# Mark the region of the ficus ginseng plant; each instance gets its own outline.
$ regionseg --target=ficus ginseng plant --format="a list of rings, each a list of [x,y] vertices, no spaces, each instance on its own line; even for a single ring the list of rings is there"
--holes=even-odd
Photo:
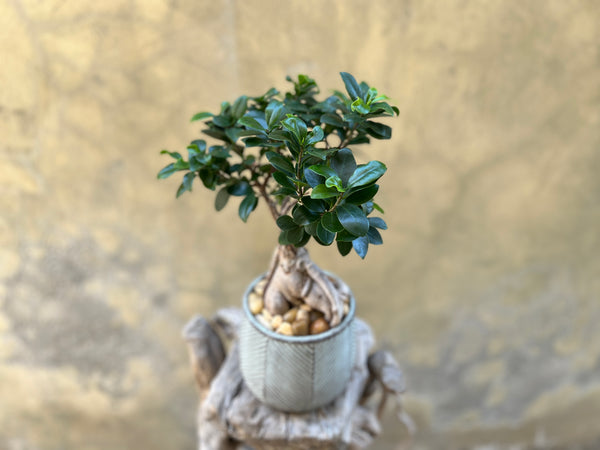
[[[259,97],[240,96],[233,103],[223,102],[219,113],[200,112],[192,117],[192,121],[204,121],[206,128],[201,132],[221,142],[209,147],[204,139],[194,140],[187,147],[187,158],[180,153],[162,150],[176,160],[158,172],[158,179],[166,178],[177,172],[184,172],[183,180],[177,191],[177,197],[191,189],[197,176],[207,189],[218,190],[215,200],[215,209],[222,210],[231,197],[243,197],[239,207],[239,216],[245,222],[262,198],[280,229],[279,244],[303,247],[313,237],[320,245],[330,245],[335,241],[340,254],[345,255],[353,248],[364,259],[369,244],[377,245],[383,243],[378,229],[387,229],[382,218],[369,216],[375,211],[384,212],[373,199],[380,187],[376,184],[387,168],[382,162],[372,161],[357,165],[352,147],[370,142],[370,138],[387,139],[391,138],[391,128],[372,119],[398,114],[398,109],[385,101],[389,99],[364,82],[359,84],[350,73],[341,72],[347,94],[337,91],[323,102],[316,99],[319,89],[315,81],[303,74],[293,83],[293,90],[282,95],[274,87]]]
[[[241,96],[232,103],[222,102],[219,114],[199,112],[191,120],[204,122],[203,133],[220,143],[209,146],[204,139],[193,140],[187,147],[187,154],[162,150],[175,160],[158,173],[159,180],[183,171],[183,180],[177,191],[177,197],[192,189],[196,177],[207,189],[216,190],[215,209],[222,210],[231,197],[241,197],[238,212],[244,223],[262,198],[279,227],[280,258],[284,248],[287,259],[298,257],[298,250],[312,238],[320,244],[327,246],[335,242],[340,253],[344,256],[354,249],[361,258],[365,258],[369,245],[383,244],[379,230],[388,228],[382,218],[370,216],[375,211],[384,212],[374,200],[379,188],[377,182],[387,169],[380,160],[357,164],[352,148],[369,143],[371,139],[391,139],[391,128],[375,119],[397,115],[399,110],[387,102],[388,98],[364,82],[358,83],[350,73],[341,72],[347,94],[337,91],[324,100],[318,100],[319,89],[315,81],[306,75],[299,75],[297,81],[287,78],[294,86],[289,92],[281,93],[272,88],[259,97]],[[285,309],[284,301],[273,301],[272,312]],[[272,264],[267,288],[271,283],[276,264]]]

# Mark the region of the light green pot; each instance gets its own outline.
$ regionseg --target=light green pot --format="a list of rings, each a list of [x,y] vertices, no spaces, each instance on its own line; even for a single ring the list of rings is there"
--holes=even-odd
[[[262,278],[262,276],[253,281],[244,294],[243,301],[244,318],[240,332],[240,365],[243,378],[249,388],[258,399],[276,409],[288,412],[305,412],[328,404],[342,393],[349,379],[354,364],[356,343],[354,329],[355,301],[353,295],[350,299],[350,310],[338,326],[320,334],[303,336],[285,336],[266,329],[262,326],[250,311],[248,305],[248,297],[254,287]]]

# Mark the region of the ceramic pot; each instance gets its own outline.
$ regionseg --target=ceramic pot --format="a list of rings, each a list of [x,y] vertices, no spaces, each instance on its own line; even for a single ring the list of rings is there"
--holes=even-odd
[[[261,276],[253,281],[245,292],[243,299],[244,318],[240,332],[240,365],[243,378],[252,393],[262,402],[282,411],[291,412],[305,412],[326,405],[342,393],[349,379],[355,359],[355,336],[354,329],[355,301],[353,295],[350,299],[350,310],[339,325],[321,334],[302,336],[286,336],[264,328],[249,310],[248,297],[254,287],[263,277]]]

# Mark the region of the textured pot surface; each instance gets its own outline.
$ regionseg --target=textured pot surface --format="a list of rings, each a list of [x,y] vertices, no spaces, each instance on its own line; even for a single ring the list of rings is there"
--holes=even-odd
[[[248,295],[262,277],[258,277],[248,288],[243,299],[243,307],[245,316],[240,333],[240,364],[243,377],[249,388],[259,400],[279,410],[291,412],[304,412],[326,405],[343,392],[350,375],[355,357],[355,345],[354,324],[355,304],[354,297],[350,298],[350,310],[339,326],[317,335],[299,336],[285,336],[263,328],[250,311],[247,304]]]

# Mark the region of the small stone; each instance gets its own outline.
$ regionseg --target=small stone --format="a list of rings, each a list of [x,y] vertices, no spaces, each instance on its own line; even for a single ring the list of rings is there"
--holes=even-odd
[[[309,322],[306,320],[296,320],[291,324],[293,335],[298,336],[300,336],[307,335],[309,331]]]
[[[282,323],[283,321],[283,317],[280,315],[274,315],[271,321],[271,325],[273,329],[278,329]]]
[[[259,323],[268,330],[272,330],[271,322],[266,319],[263,315],[259,314],[255,316]]]
[[[312,308],[308,305],[303,303],[303,304],[300,305],[300,309],[305,311],[310,312]]]
[[[298,312],[298,310],[297,308],[293,308],[289,310],[283,315],[283,319],[285,322],[292,323],[296,318],[296,316]]]
[[[266,279],[262,279],[256,284],[254,288],[254,292],[258,295],[262,297],[264,293],[264,289],[266,284]]]
[[[350,308],[348,304],[344,304],[344,309],[343,307],[344,315],[345,317],[349,312]]]
[[[270,323],[272,321],[273,317],[269,311],[266,308],[262,310],[262,314],[266,320]]]
[[[321,311],[315,310],[311,310],[309,313],[310,321],[313,322],[320,318],[324,317],[324,315]]]
[[[309,321],[309,312],[303,309],[299,309],[296,315],[296,320],[304,320]]]
[[[330,329],[329,325],[325,319],[323,318],[319,318],[312,323],[310,327],[310,333],[314,335],[315,334],[320,334]]]
[[[276,331],[281,334],[290,336],[293,335],[292,328],[291,324],[290,324],[287,322],[283,322],[277,329]]]
[[[263,309],[263,298],[254,293],[251,293],[248,298],[248,306],[251,312],[251,313],[255,315],[260,313]]]

